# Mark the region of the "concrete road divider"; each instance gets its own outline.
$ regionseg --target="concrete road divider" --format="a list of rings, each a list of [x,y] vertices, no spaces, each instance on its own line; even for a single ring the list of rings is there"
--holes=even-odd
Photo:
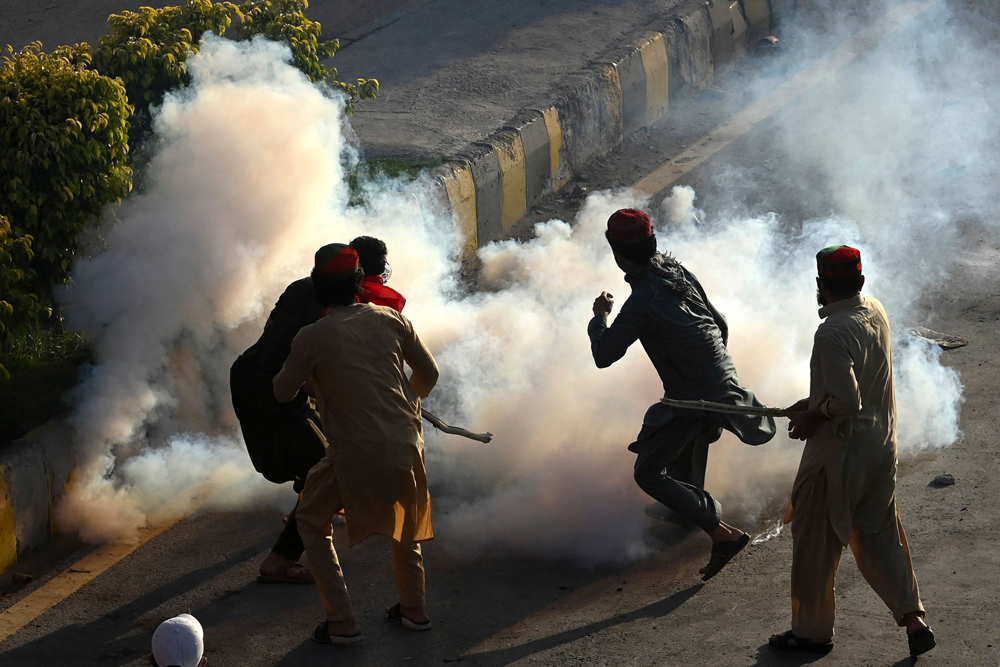
[[[477,248],[504,237],[540,198],[562,187],[590,161],[615,149],[627,136],[660,120],[669,113],[672,96],[686,96],[710,86],[746,54],[748,45],[769,34],[774,20],[773,3],[782,3],[788,12],[794,11],[794,1],[772,0],[689,0],[662,19],[663,29],[642,35],[609,62],[595,63],[583,82],[546,108],[523,110],[508,124],[482,141],[473,144],[431,174],[463,239],[460,251],[463,258],[471,257]]]
[[[48,540],[54,529],[53,514],[55,506],[65,490],[75,466],[72,448],[73,439],[71,427],[62,420],[50,421],[0,450],[0,555],[0,572],[5,571],[17,562],[17,557],[27,549],[40,546]]]

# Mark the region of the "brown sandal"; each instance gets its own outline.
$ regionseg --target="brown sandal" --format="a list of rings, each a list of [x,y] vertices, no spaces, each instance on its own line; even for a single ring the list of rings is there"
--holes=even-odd
[[[833,642],[815,642],[809,639],[799,637],[791,631],[786,631],[785,633],[774,635],[769,638],[768,642],[770,646],[781,651],[810,653],[824,655],[828,654],[833,648]]]

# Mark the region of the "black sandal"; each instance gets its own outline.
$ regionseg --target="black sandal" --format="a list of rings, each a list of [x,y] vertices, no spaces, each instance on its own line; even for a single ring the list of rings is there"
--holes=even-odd
[[[419,624],[412,621],[402,614],[401,609],[401,604],[399,603],[390,608],[385,610],[385,619],[401,625],[413,631],[425,631],[431,629],[431,621]]]
[[[327,621],[323,621],[317,627],[312,637],[314,641],[324,644],[347,645],[353,644],[361,641],[363,637],[362,632],[352,636],[334,635],[330,634]]]
[[[721,541],[713,544],[709,563],[706,567],[702,577],[702,581],[707,581],[720,572],[750,541],[750,535],[744,532],[742,536],[734,540]]]
[[[924,627],[912,634],[907,633],[910,656],[914,658],[927,652],[933,649],[936,645],[934,634],[930,627]]]
[[[808,639],[799,637],[791,631],[787,631],[781,634],[770,637],[768,641],[769,645],[779,650],[793,652],[802,652],[826,655],[833,649],[833,641],[824,643],[814,642]]]

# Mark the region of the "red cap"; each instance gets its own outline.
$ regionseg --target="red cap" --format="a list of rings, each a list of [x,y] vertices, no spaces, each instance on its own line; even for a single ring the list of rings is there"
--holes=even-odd
[[[609,240],[620,243],[629,243],[645,239],[653,235],[653,231],[649,215],[642,210],[631,208],[617,210],[608,220],[608,230],[607,235]]]
[[[359,263],[359,257],[354,248],[344,244],[335,243],[327,245],[319,249],[315,255],[315,270],[329,278],[349,278],[354,276],[358,269]]]
[[[817,255],[817,266],[819,276],[827,278],[838,278],[859,275],[862,271],[862,265],[860,251],[850,246],[842,245],[840,246],[831,246],[820,251]]]

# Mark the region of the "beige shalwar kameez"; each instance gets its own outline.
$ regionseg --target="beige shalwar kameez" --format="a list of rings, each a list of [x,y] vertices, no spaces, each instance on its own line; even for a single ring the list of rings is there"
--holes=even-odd
[[[873,298],[859,296],[823,306],[818,315],[825,320],[816,331],[810,367],[811,374],[809,406],[827,416],[806,444],[794,484],[789,512],[793,533],[792,602],[792,630],[797,636],[819,641],[833,638],[835,616],[835,578],[844,546],[850,544],[861,572],[902,626],[904,614],[923,610],[903,527],[899,519],[895,496],[896,450],[896,410],[892,371],[889,322],[881,304]]]
[[[397,587],[403,607],[422,607],[424,603],[424,573],[419,542],[433,538],[430,504],[424,465],[420,398],[428,394],[437,381],[439,368],[416,334],[409,320],[390,308],[367,304],[331,308],[319,321],[298,331],[281,372],[274,379],[274,392],[279,401],[288,401],[309,379],[323,405],[323,428],[329,443],[326,456],[309,472],[296,514],[305,549],[318,584],[328,621],[353,619],[353,610],[333,544],[331,518],[342,509],[346,510],[349,545],[354,545],[375,533],[392,538]],[[405,373],[404,362],[413,369],[409,380]]]

